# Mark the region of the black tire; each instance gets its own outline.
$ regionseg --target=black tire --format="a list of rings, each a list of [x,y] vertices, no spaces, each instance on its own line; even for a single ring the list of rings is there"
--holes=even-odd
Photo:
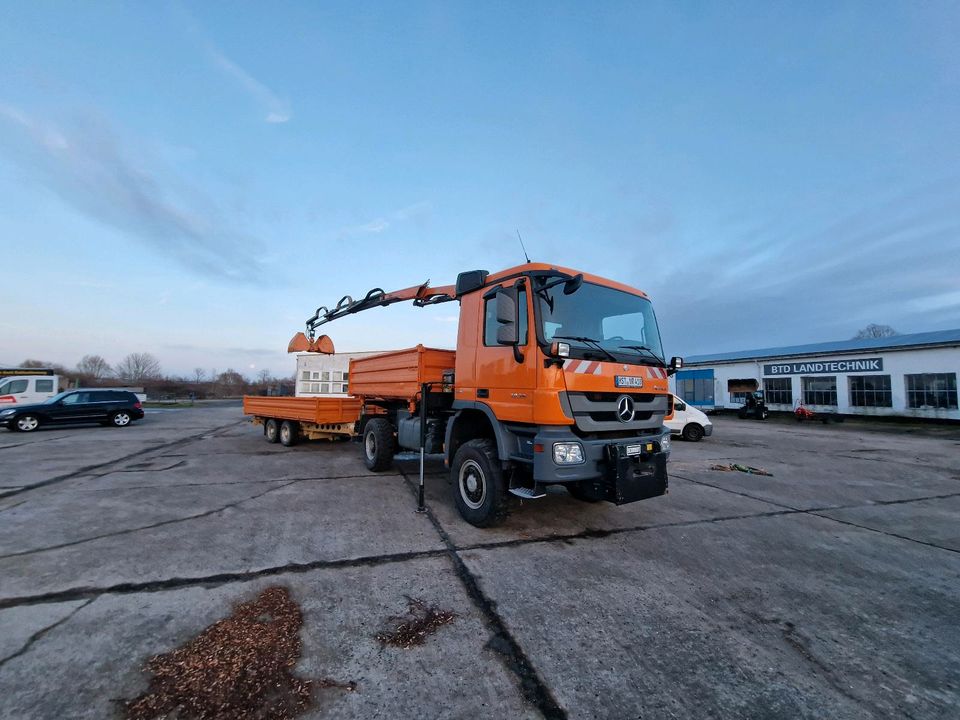
[[[600,502],[601,498],[596,497],[585,489],[580,483],[567,483],[565,486],[570,495],[581,502],[592,503]]]
[[[382,418],[372,418],[365,425],[363,435],[363,453],[366,466],[371,471],[380,472],[388,469],[392,466],[396,445],[393,427],[389,420]]]
[[[30,413],[26,413],[15,418],[12,424],[12,428],[19,432],[33,432],[40,426],[41,422],[39,417]]]
[[[765,408],[758,413],[758,419],[762,420],[766,420],[767,419],[769,414],[768,410]]]
[[[127,410],[120,410],[111,414],[109,419],[111,427],[125,427],[131,424],[133,420],[132,415]]]
[[[692,442],[699,442],[704,436],[704,430],[698,423],[689,423],[683,428],[682,435],[683,439]]]
[[[276,419],[270,418],[264,424],[264,436],[268,443],[277,443],[280,439],[279,424]]]
[[[279,441],[283,446],[290,447],[297,444],[299,438],[298,435],[299,431],[298,424],[295,422],[284,420],[281,424],[279,430]]]
[[[457,451],[451,469],[451,477],[455,503],[462,517],[470,524],[482,528],[491,527],[501,523],[506,516],[506,486],[500,462],[494,441],[485,439],[475,439],[462,444]]]

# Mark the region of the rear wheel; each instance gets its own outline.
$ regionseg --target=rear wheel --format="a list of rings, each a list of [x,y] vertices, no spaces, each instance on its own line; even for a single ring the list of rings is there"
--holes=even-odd
[[[762,410],[758,412],[758,418],[761,420],[766,420],[768,417],[769,411],[765,408],[762,409]]]
[[[462,517],[473,526],[484,528],[499,524],[506,517],[506,487],[495,443],[486,439],[475,439],[461,445],[455,456],[451,471],[451,476],[455,502]]]
[[[363,434],[364,459],[367,468],[376,472],[386,470],[392,465],[395,448],[395,441],[392,424],[385,418],[375,418],[367,421]]]
[[[132,418],[129,412],[121,410],[113,413],[110,417],[110,423],[115,427],[125,427],[131,423]]]
[[[40,423],[38,416],[30,414],[26,414],[16,418],[14,425],[16,429],[21,432],[30,432],[34,431],[39,427]]]
[[[264,436],[268,443],[276,443],[280,440],[279,433],[279,424],[276,420],[271,418],[266,421],[264,425]]]
[[[682,432],[682,436],[685,440],[695,442],[700,441],[704,435],[704,431],[702,427],[695,423],[688,423],[684,428]]]
[[[296,423],[286,420],[280,424],[279,433],[279,439],[281,444],[288,447],[295,445],[298,439],[298,429]]]

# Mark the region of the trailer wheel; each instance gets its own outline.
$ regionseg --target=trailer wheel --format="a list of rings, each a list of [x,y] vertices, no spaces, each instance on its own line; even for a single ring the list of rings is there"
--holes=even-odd
[[[455,503],[462,517],[473,526],[484,528],[499,524],[506,517],[506,491],[504,479],[495,443],[486,439],[475,439],[462,444],[457,451],[451,469],[451,474]]]
[[[395,440],[391,423],[385,418],[372,418],[364,426],[363,439],[364,458],[367,469],[377,472],[389,469],[392,465],[395,447]]]
[[[699,424],[693,423],[689,423],[683,427],[682,436],[684,440],[695,442],[700,441],[704,435],[704,430]]]
[[[295,445],[298,439],[298,431],[297,424],[288,420],[284,420],[280,425],[279,434],[280,443],[284,446],[289,447]]]
[[[264,427],[264,436],[268,443],[276,443],[280,440],[279,433],[279,424],[275,419],[271,418],[266,420]]]

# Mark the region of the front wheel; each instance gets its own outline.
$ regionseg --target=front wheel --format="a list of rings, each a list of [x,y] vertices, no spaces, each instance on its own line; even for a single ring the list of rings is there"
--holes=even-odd
[[[451,469],[451,474],[455,503],[462,517],[470,524],[480,528],[491,527],[502,522],[506,515],[506,491],[504,479],[495,443],[486,439],[476,439],[464,443],[457,451]]]
[[[35,415],[29,414],[25,414],[17,418],[14,424],[16,429],[21,432],[31,432],[36,430],[40,424],[39,418]]]
[[[279,424],[276,419],[271,418],[266,420],[264,427],[264,431],[265,439],[270,443],[275,443],[279,442]]]
[[[704,431],[702,427],[695,423],[689,423],[683,428],[682,435],[683,439],[688,441],[697,442],[701,440],[704,436]]]

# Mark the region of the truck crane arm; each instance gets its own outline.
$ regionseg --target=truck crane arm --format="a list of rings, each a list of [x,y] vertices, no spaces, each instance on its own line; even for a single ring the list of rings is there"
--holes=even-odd
[[[456,300],[456,287],[453,285],[430,288],[428,280],[422,284],[387,293],[380,288],[374,288],[367,292],[363,298],[355,300],[349,295],[344,296],[331,310],[322,305],[306,322],[306,333],[297,332],[288,345],[288,352],[318,352],[330,354],[334,352],[332,341],[325,334],[316,339],[315,332],[317,327],[342,317],[369,309],[411,300],[415,306],[421,307]]]

